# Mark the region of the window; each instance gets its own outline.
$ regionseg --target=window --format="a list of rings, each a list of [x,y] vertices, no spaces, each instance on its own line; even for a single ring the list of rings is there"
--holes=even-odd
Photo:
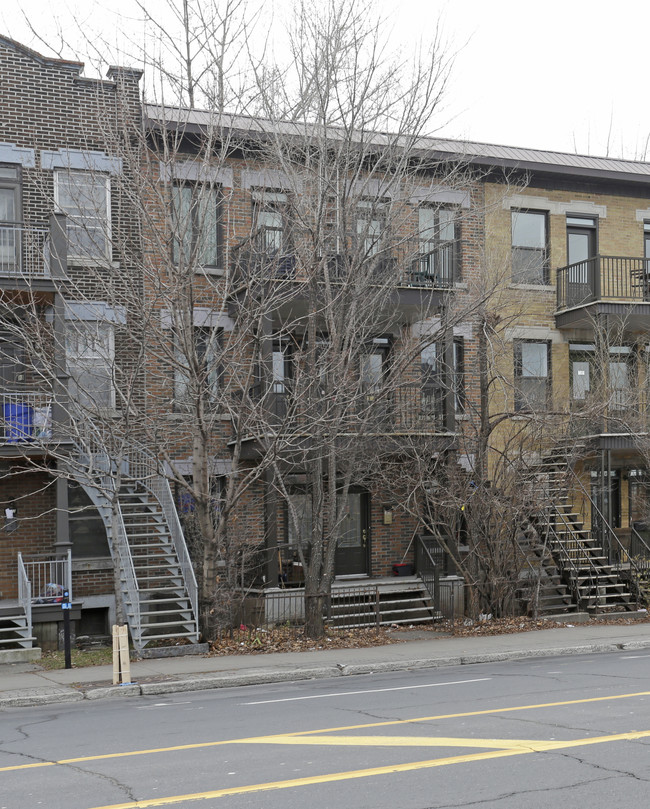
[[[69,523],[70,540],[72,544],[72,553],[75,558],[104,557],[110,557],[110,551],[107,539],[106,530],[102,518],[88,495],[81,486],[69,481],[68,487]]]
[[[629,523],[631,527],[637,522],[646,522],[650,516],[650,478],[648,474],[648,470],[642,469],[630,469],[628,473],[629,486]]]
[[[67,215],[68,258],[77,262],[107,260],[110,256],[110,185],[108,175],[80,171],[55,171],[55,199],[59,210]]]
[[[514,344],[515,360],[515,411],[543,410],[547,408],[550,379],[549,344],[545,342],[518,341]]]
[[[420,207],[418,211],[419,219],[419,236],[418,257],[415,272],[418,280],[427,280],[437,286],[450,286],[456,278],[456,255],[457,233],[456,216],[454,210]]]
[[[281,192],[264,191],[253,193],[254,209],[254,225],[258,249],[268,255],[275,255],[287,249],[287,240],[288,230],[286,221],[287,207],[287,195]]]
[[[453,343],[453,378],[454,400],[454,405],[456,413],[461,413],[465,411],[465,382],[464,378],[465,372],[464,345],[464,337],[455,337]]]
[[[569,351],[571,371],[571,389],[572,401],[577,404],[583,403],[588,400],[591,389],[591,371],[595,356],[595,344],[581,344],[575,343],[570,345]]]
[[[173,248],[173,259],[176,265],[182,263],[186,266],[197,266],[218,267],[220,255],[219,215],[221,195],[217,187],[198,184],[176,185],[173,190],[174,235]]]
[[[545,212],[514,210],[511,212],[512,224],[512,279],[514,283],[544,284],[548,283],[547,230],[547,216]]]
[[[425,410],[433,410],[436,401],[441,409],[444,396],[443,372],[444,368],[443,345],[434,343],[424,348],[421,353],[421,377],[423,404]],[[453,391],[454,409],[458,414],[465,411],[464,352],[464,339],[456,336],[453,341],[452,352],[453,367],[450,381]]]
[[[650,260],[650,221],[645,220],[644,223],[644,256],[646,260]]]
[[[357,216],[357,232],[358,246],[363,258],[378,255],[381,247],[381,241],[384,228],[383,218],[381,214],[381,206],[370,201],[360,201],[357,206],[358,211]]]
[[[312,526],[312,501],[310,495],[303,492],[288,494],[289,504],[287,507],[287,540],[290,545],[300,545],[304,547],[310,544],[311,540]]]
[[[382,337],[378,338],[374,338],[362,355],[360,359],[360,379],[363,392],[367,394],[375,394],[382,390],[387,372],[387,361],[390,348],[390,342],[389,338]]]
[[[187,342],[178,334],[175,339],[174,388],[174,403],[176,409],[186,409],[196,402],[196,398],[199,394],[209,400],[215,400],[218,392],[221,369],[219,364],[220,356],[220,331],[210,326],[194,326]]]
[[[612,346],[609,350],[609,383],[610,391],[609,402],[611,410],[623,410],[631,406],[633,398],[632,391],[632,382],[636,376],[635,357],[634,353],[629,346]]]
[[[84,320],[68,320],[66,324],[66,355],[68,372],[70,376],[70,395],[84,407],[105,409],[115,407],[115,393],[113,376],[114,364],[114,332],[112,324],[100,321]]]
[[[20,268],[20,249],[21,243],[19,226],[20,216],[20,178],[18,166],[0,166],[0,272],[7,272],[12,273]]]

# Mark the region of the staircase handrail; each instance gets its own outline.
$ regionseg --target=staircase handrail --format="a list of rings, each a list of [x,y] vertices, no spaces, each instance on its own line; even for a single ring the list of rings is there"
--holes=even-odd
[[[131,611],[133,618],[129,623],[134,646],[139,649],[141,640],[140,590],[136,575],[133,557],[131,553],[120,504],[116,502],[114,507],[112,524],[116,550],[119,557],[120,568],[124,576],[125,585],[129,598]]]
[[[198,622],[198,587],[194,570],[182,529],[168,479],[160,474],[149,480],[149,487],[160,504],[165,516],[180,567],[183,573],[185,588],[193,610],[194,617]]]
[[[611,543],[612,538],[618,550],[619,558],[619,567],[621,559],[627,556],[630,567],[630,571],[634,572],[635,583],[637,587],[641,577],[641,572],[638,565],[627,552],[625,548],[613,529],[587,491],[576,472],[572,468],[568,467],[574,480],[576,481],[580,490],[590,503],[592,510],[592,515],[594,510],[598,515],[601,524],[606,530]],[[611,552],[607,558],[611,565]]]
[[[18,601],[24,610],[27,628],[29,637],[32,637],[32,596],[31,583],[28,577],[22,557],[22,553],[18,552],[17,556],[18,568]]]
[[[579,584],[579,580],[581,576],[579,569],[569,552],[565,542],[560,538],[555,527],[549,522],[549,529],[556,541],[555,547],[562,558],[561,568],[569,567],[571,575],[569,583],[573,590],[573,594],[577,605],[580,605],[581,600]],[[585,550],[585,556],[589,572],[588,576],[590,584],[590,592],[594,593],[596,610],[598,608],[599,594],[597,586],[598,576],[596,568],[581,538],[576,535],[576,543],[581,550]],[[565,514],[554,508],[555,517],[560,517],[564,526],[574,532],[575,528],[572,524],[568,522]]]
[[[108,545],[118,558],[112,561],[118,564],[120,571],[124,578],[124,585],[130,604],[132,620],[128,621],[134,645],[139,648],[141,635],[140,597],[138,584],[121,508],[117,498],[117,487],[116,478],[112,471],[114,461],[110,458],[105,445],[101,445],[90,436],[85,435],[85,445],[78,441],[74,441],[78,459],[82,463],[87,456],[88,463],[84,464],[88,478],[84,483],[96,492],[94,500],[104,500],[103,508],[111,513],[111,541]],[[108,470],[102,469],[102,465],[93,463],[102,456],[110,466]],[[73,469],[73,473],[79,484],[84,482],[79,472]],[[99,477],[99,482],[93,482],[92,476]]]
[[[645,552],[642,563],[639,559],[638,554],[631,554],[631,547],[628,556],[630,559],[634,558],[635,562],[639,568],[640,573],[642,571],[647,573],[650,569],[650,547],[643,538],[637,529],[633,525],[630,526],[631,534],[638,544],[642,546]]]
[[[417,534],[415,538],[416,542],[415,546],[416,550],[416,571],[420,577],[433,603],[437,614],[439,611],[439,597],[440,593],[439,584],[439,568],[432,556],[421,535]],[[420,562],[421,558],[420,554],[423,554],[424,565],[421,566]]]
[[[537,616],[539,605],[539,584],[541,581],[541,567],[539,576],[531,562],[525,549],[522,545],[520,538],[521,534],[517,533],[515,540],[518,548],[532,574],[532,579],[537,584],[533,601],[533,617],[536,618]],[[548,532],[544,542],[541,559],[540,560],[543,565],[544,555],[547,550],[547,542]]]
[[[149,490],[158,502],[164,514],[178,561],[179,566],[183,573],[184,586],[192,607],[194,616],[198,622],[198,588],[194,570],[182,529],[168,479],[160,473],[158,461],[156,457],[141,448],[134,448],[129,455],[129,472],[131,476],[137,477],[144,487]]]

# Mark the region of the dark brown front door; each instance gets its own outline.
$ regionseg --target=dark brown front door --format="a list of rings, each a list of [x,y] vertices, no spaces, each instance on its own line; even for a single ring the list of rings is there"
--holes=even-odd
[[[347,501],[345,515],[339,528],[335,565],[335,575],[362,575],[368,573],[369,543],[368,520],[368,494],[360,492],[352,492],[347,494]]]

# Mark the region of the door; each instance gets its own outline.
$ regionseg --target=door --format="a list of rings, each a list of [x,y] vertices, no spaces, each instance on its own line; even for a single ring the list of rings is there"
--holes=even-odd
[[[335,564],[335,575],[363,575],[368,573],[369,567],[368,494],[361,492],[350,492],[347,496],[345,514],[339,528]]]
[[[596,243],[597,231],[595,218],[567,217],[567,262],[569,266],[568,283],[568,302],[570,306],[577,305],[593,298],[595,290],[595,274],[598,263],[594,260],[597,250]]]
[[[385,385],[387,373],[387,362],[390,346],[389,338],[375,338],[360,359],[360,378],[363,395],[361,403],[362,417],[376,425],[378,429],[385,429],[390,418],[390,401],[383,391]]]
[[[19,200],[18,187],[14,185],[10,186],[11,178],[6,175],[11,172],[17,177],[17,170],[0,167],[0,270],[6,273],[13,274],[20,266],[20,232],[17,226],[19,210]]]
[[[23,388],[25,381],[25,370],[23,346],[16,341],[11,334],[0,332],[0,393],[19,392]]]

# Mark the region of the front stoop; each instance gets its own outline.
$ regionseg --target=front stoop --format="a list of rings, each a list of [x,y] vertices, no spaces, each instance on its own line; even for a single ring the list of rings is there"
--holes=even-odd
[[[31,662],[39,660],[42,655],[42,650],[38,647],[33,647],[31,648],[17,648],[0,650],[0,664],[4,664],[22,662]]]

